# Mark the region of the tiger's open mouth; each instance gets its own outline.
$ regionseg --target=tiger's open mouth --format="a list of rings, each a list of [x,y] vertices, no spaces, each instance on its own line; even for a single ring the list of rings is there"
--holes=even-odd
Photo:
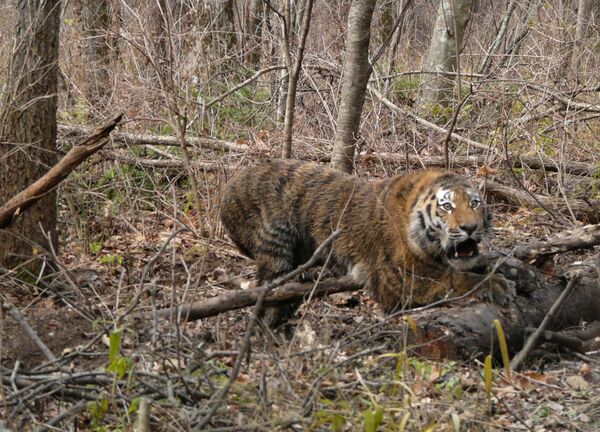
[[[454,260],[461,259],[466,259],[475,257],[479,255],[478,244],[474,239],[468,239],[460,243],[452,245],[449,250],[447,255],[448,259]]]

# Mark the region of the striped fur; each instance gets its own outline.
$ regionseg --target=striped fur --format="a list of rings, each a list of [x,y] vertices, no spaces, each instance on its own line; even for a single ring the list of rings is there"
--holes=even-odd
[[[461,271],[481,264],[481,258],[448,259],[448,255],[457,245],[469,238],[478,243],[490,233],[490,217],[477,192],[465,178],[448,171],[428,169],[377,181],[367,182],[327,167],[305,162],[286,160],[266,160],[258,164],[241,170],[229,182],[222,198],[221,219],[229,236],[242,252],[256,261],[258,281],[270,280],[290,271],[307,260],[319,244],[338,226],[341,232],[332,247],[331,262],[337,273],[349,273],[366,284],[375,299],[386,313],[408,305],[423,305],[444,297],[451,291],[453,295],[464,293],[484,280],[485,275]],[[492,278],[488,280],[504,289],[504,278]]]

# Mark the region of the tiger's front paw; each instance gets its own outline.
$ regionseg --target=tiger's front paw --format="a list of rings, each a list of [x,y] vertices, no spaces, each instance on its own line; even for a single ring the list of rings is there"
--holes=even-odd
[[[488,274],[483,281],[483,285],[479,291],[478,297],[484,300],[488,300],[503,307],[513,301],[516,296],[516,286],[515,282],[510,280],[499,274]]]

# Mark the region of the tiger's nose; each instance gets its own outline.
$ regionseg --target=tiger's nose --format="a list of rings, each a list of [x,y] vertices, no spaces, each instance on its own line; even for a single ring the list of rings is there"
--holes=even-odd
[[[466,225],[461,225],[461,229],[469,235],[470,235],[476,230],[477,226],[476,224],[470,224]]]

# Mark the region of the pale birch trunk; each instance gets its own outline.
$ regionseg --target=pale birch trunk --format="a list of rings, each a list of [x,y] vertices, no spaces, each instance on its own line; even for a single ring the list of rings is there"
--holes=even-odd
[[[421,91],[420,106],[422,108],[433,105],[449,106],[452,101],[459,99],[453,96],[457,74],[460,72],[459,55],[463,39],[464,31],[470,18],[473,0],[441,0],[439,4],[436,21],[431,40],[428,58],[426,64],[426,70],[433,73],[424,75]]]

